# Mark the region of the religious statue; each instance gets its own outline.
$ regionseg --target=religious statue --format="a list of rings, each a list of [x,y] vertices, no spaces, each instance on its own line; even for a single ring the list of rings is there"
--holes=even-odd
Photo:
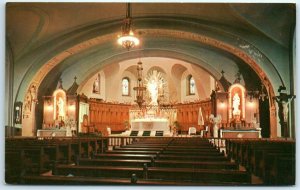
[[[287,129],[288,115],[289,107],[288,107],[290,103],[295,97],[295,95],[288,95],[285,93],[280,92],[280,95],[273,98],[278,104],[278,116],[280,120],[279,123],[280,121],[281,128],[281,132],[283,137],[287,137],[288,135]]]
[[[147,87],[151,97],[151,102],[148,104],[153,105],[157,105],[158,103],[157,104],[158,94],[158,87],[157,80],[156,82],[153,78],[150,82],[149,80]]]
[[[164,95],[164,90],[165,82],[161,72],[157,71],[158,70],[154,70],[150,73],[149,73],[145,80],[146,82],[146,86],[150,96],[151,100],[149,104],[150,105],[152,105],[157,106],[159,102],[158,99],[160,97]]]
[[[213,124],[213,136],[214,138],[218,138],[218,125],[222,120],[220,115],[217,115],[215,118],[213,114],[211,114],[209,118],[211,123]]]
[[[62,119],[65,115],[64,106],[64,102],[62,98],[63,97],[59,97],[57,105],[58,107],[58,117],[62,117]]]
[[[36,98],[36,86],[33,84],[30,89],[31,98],[34,100],[36,100],[37,96]]]
[[[31,111],[31,107],[32,101],[31,95],[28,93],[27,92],[26,99],[24,105],[24,112],[26,113]]]
[[[95,80],[93,84],[93,93],[100,93],[100,74],[98,74],[96,79]]]
[[[234,97],[233,98],[233,104],[232,102],[233,106],[233,115],[236,116],[240,116],[240,112],[239,108],[240,102],[240,98],[238,94],[239,93],[235,93]]]

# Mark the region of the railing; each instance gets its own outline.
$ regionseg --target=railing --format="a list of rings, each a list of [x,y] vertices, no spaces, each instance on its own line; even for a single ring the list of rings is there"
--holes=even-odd
[[[108,139],[108,145],[109,147],[118,146],[124,146],[130,144],[132,144],[132,142],[136,141],[136,137],[107,137]]]
[[[220,152],[224,152],[224,155],[227,155],[226,150],[226,139],[216,138],[208,138],[209,142],[219,150]]]

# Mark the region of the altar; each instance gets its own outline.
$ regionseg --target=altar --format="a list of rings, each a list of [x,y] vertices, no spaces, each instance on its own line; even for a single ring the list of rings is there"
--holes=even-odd
[[[240,129],[236,130],[224,129],[220,129],[220,138],[261,138],[261,132],[260,128],[256,128],[258,129]]]
[[[163,131],[165,135],[166,134],[170,133],[169,122],[167,119],[163,118],[143,118],[139,119],[135,119],[131,121],[131,130],[134,131],[150,131],[155,133],[155,131]]]
[[[65,129],[40,129],[38,130],[37,131],[37,137],[66,137],[67,135],[67,130]]]

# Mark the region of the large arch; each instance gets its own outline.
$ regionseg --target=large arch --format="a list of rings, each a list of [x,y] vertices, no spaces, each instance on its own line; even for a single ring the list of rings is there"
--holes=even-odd
[[[267,57],[255,47],[251,44],[244,40],[228,33],[224,33],[224,31],[214,31],[214,34],[222,34],[214,36],[208,33],[212,31],[209,27],[205,28],[201,22],[199,23],[194,22],[195,27],[194,29],[183,27],[191,23],[184,21],[171,18],[160,18],[159,21],[155,18],[142,18],[137,19],[138,23],[142,21],[148,24],[154,21],[158,21],[156,29],[144,27],[137,31],[145,41],[153,39],[154,38],[161,40],[162,43],[166,41],[166,38],[170,38],[183,41],[189,44],[193,43],[205,45],[204,46],[226,52],[237,57],[250,66],[260,78],[262,82],[266,87],[269,94],[269,98],[275,96],[275,89],[277,86],[284,85],[283,79]],[[64,62],[72,57],[82,53],[92,48],[100,48],[115,41],[117,33],[111,33],[111,30],[115,31],[120,22],[116,21],[107,25],[103,25],[99,28],[107,27],[99,33],[94,31],[100,26],[90,26],[87,30],[81,29],[82,33],[70,33],[66,39],[60,43],[58,47],[53,45],[54,50],[51,54],[47,51],[43,52],[37,60],[30,68],[24,76],[18,89],[15,100],[23,100],[27,93],[29,93],[29,89],[32,84],[39,86],[50,71],[59,66],[63,66]],[[112,45],[111,49],[102,49],[106,55],[107,65],[111,61],[121,57],[127,59],[134,57],[141,56],[140,51],[144,57],[149,52],[157,54],[162,54],[169,53],[168,57],[187,59],[186,61],[200,65],[217,78],[221,76],[219,72],[211,64],[205,64],[205,61],[201,61],[195,52],[190,54],[181,52],[180,46],[169,49],[159,48],[149,42],[148,46],[145,42],[143,49],[139,49],[128,53]],[[270,110],[272,118],[270,122],[272,126],[276,126],[276,109],[273,100],[270,98]],[[176,27],[170,29],[170,25],[162,25],[167,21],[172,21]],[[272,135],[274,138],[276,135],[276,130],[273,130]],[[35,53],[43,50],[43,48],[35,50]],[[195,31],[200,28],[204,30]],[[27,61],[25,56],[24,61]],[[160,46],[161,44],[155,45]]]
[[[251,44],[234,35],[228,35],[231,33],[224,33],[220,35],[215,35],[213,38],[209,36],[207,31],[203,30],[203,26],[198,19],[198,26],[194,20],[195,30],[201,28],[202,30],[190,32],[186,26],[190,22],[179,21],[174,18],[170,19],[165,18],[161,19],[156,19],[158,27],[165,28],[170,28],[170,23],[172,23],[179,28],[177,30],[171,29],[150,29],[144,28],[137,31],[143,38],[157,36],[163,37],[170,36],[176,39],[183,39],[189,41],[194,41],[214,47],[218,49],[222,49],[243,58],[246,62],[254,67],[256,63],[260,67],[255,69],[257,73],[265,73],[272,82],[272,84],[276,87],[283,84],[281,77],[266,56]],[[50,68],[71,56],[83,51],[89,48],[94,47],[103,43],[115,42],[117,33],[108,33],[108,31],[118,31],[120,22],[116,21],[108,26],[105,24],[100,26],[96,25],[90,26],[85,29],[80,29],[81,33],[71,32],[69,33],[67,38],[63,36],[64,38],[59,37],[51,43],[52,47],[49,48],[43,47],[36,49],[33,54],[24,56],[22,62],[36,60],[28,70],[23,78],[21,83],[29,83],[33,77],[37,70],[41,68],[44,63],[48,63],[46,67]],[[143,25],[150,25],[153,19],[148,18],[146,19],[136,19],[137,25],[140,22],[147,22]],[[19,92],[25,91],[26,85],[21,84],[21,89],[17,93],[16,99],[20,99]],[[52,44],[60,40],[59,47]],[[167,25],[163,25],[166,21],[171,22]],[[266,72],[260,72],[260,68]],[[40,75],[44,72],[40,69]],[[101,31],[101,33],[99,32],[95,34],[95,31]],[[232,39],[234,39],[234,44],[232,44]],[[238,44],[236,41],[243,42]],[[65,45],[61,45],[64,41]],[[109,28],[104,30],[104,27]],[[253,64],[250,60],[253,60]]]

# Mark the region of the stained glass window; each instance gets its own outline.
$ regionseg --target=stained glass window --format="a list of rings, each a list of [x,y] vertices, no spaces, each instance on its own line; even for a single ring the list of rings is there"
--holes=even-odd
[[[194,95],[195,93],[195,81],[193,77],[191,75],[189,78],[189,82],[188,80],[189,84],[189,93],[190,95]]]
[[[129,79],[127,78],[123,78],[122,81],[122,95],[125,96],[129,96]]]

